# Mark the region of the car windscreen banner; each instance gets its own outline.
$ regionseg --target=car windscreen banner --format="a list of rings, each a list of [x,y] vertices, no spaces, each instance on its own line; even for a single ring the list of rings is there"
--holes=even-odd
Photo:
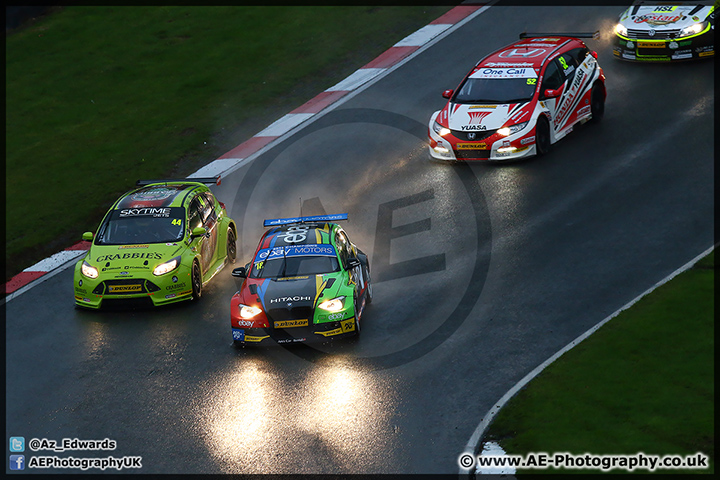
[[[147,217],[176,218],[183,218],[183,207],[142,207],[140,208],[127,208],[116,210],[116,217],[119,218]]]
[[[529,67],[496,68],[489,68],[482,68],[473,73],[469,78],[491,78],[495,79],[508,78],[537,78],[537,74],[533,68]]]
[[[314,256],[322,256],[335,257],[336,253],[334,247],[331,245],[324,244],[322,245],[297,245],[276,247],[263,249],[259,251],[255,258],[256,262],[265,260],[269,260],[287,257]]]

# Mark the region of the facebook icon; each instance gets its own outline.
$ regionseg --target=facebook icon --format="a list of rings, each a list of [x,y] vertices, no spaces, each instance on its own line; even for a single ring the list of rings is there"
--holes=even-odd
[[[24,455],[11,455],[10,458],[10,470],[24,470],[25,466],[25,462]]]

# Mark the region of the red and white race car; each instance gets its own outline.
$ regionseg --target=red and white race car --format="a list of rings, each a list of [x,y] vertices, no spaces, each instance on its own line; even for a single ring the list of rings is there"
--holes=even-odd
[[[591,120],[598,121],[603,117],[606,94],[604,73],[597,61],[597,53],[590,50],[580,38],[598,38],[597,34],[520,34],[520,40],[485,57],[473,68],[456,89],[443,91],[443,97],[450,99],[444,108],[431,116],[428,130],[430,155],[432,159],[450,161],[503,161],[544,154],[556,142],[572,131],[575,125]]]

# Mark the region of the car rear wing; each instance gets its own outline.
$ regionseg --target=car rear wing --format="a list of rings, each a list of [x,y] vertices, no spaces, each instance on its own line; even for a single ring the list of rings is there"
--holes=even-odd
[[[189,182],[200,183],[208,185],[221,185],[221,179],[220,175],[213,177],[191,177],[187,178],[167,179],[139,180],[138,179],[135,185],[139,187],[157,183],[187,183]]]
[[[301,223],[316,222],[331,222],[347,220],[349,215],[345,213],[343,214],[311,216],[305,216],[288,218],[272,219],[268,219],[264,220],[263,226],[266,227]]]
[[[523,32],[518,35],[520,39],[528,38],[547,37],[563,37],[586,38],[591,38],[596,40],[600,40],[600,31],[596,30],[595,32],[573,32],[561,33],[557,32],[547,33],[533,33]]]

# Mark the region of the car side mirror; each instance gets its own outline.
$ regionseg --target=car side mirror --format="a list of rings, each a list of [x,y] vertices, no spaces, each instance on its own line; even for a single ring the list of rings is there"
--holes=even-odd
[[[546,89],[543,94],[545,98],[555,98],[559,96],[560,94],[560,92],[556,90],[552,89]]]
[[[361,264],[360,260],[356,258],[349,258],[347,264],[348,269],[354,268],[360,266]]]
[[[84,232],[82,236],[82,240],[87,241],[93,241],[94,237],[94,236],[93,232]]]
[[[207,229],[204,227],[197,227],[192,230],[191,235],[191,239],[195,238],[196,237],[203,236],[207,234]]]
[[[454,92],[454,90],[450,89],[442,92],[442,96],[447,99],[451,98]]]
[[[245,267],[238,267],[234,269],[233,269],[231,273],[232,276],[235,277],[242,278],[246,278],[247,276],[247,271]]]
[[[592,51],[590,52],[592,56],[596,59],[598,58],[598,55],[596,51]]]

